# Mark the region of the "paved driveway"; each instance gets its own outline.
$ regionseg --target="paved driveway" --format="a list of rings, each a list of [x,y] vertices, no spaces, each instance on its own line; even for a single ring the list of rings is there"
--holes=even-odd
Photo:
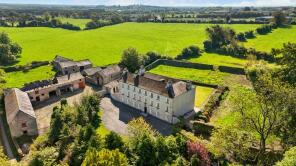
[[[142,116],[140,111],[135,109],[116,101],[112,100],[108,97],[106,97],[101,100],[101,105],[103,112],[102,121],[105,126],[107,129],[123,135],[127,135],[127,123],[133,119]],[[171,134],[172,132],[172,125],[156,118],[152,116],[146,116],[148,117],[144,117],[147,122],[160,133],[165,136]]]

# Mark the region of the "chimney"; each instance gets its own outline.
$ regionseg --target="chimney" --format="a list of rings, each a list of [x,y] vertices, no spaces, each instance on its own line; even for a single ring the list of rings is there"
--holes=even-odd
[[[138,87],[139,85],[140,77],[137,73],[134,77],[134,86]]]
[[[141,65],[141,66],[138,73],[140,76],[144,76],[144,75],[146,71],[143,65]]]
[[[123,71],[122,76],[123,82],[126,83],[127,82],[128,74],[128,70],[125,68]]]
[[[186,84],[186,90],[189,91],[192,89],[192,83],[189,81],[187,81]]]
[[[173,88],[173,84],[171,80],[170,79],[167,83],[166,87],[165,87],[167,91],[170,98],[174,98],[175,96],[174,89]]]

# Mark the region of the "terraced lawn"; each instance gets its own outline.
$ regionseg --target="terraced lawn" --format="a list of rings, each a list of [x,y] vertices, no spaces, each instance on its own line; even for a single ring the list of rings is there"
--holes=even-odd
[[[212,24],[171,24],[149,23],[124,23],[116,25],[105,27],[93,30],[83,31],[73,31],[56,28],[11,28],[1,27],[0,32],[4,31],[9,34],[13,41],[18,42],[23,48],[23,52],[19,64],[25,64],[32,61],[43,60],[52,60],[55,55],[59,54],[76,60],[88,58],[96,65],[104,65],[116,63],[120,60],[123,50],[129,47],[134,47],[138,49],[140,53],[145,53],[149,51],[155,51],[168,56],[174,57],[180,53],[183,48],[194,44],[203,47],[203,41],[207,38],[205,30],[208,27]],[[222,57],[223,60],[205,56],[200,58],[197,61],[220,64],[219,63],[227,64],[238,63],[244,63],[242,62],[237,62],[231,58],[227,57]],[[238,32],[241,32],[254,29],[260,25],[242,25],[236,24],[234,25],[221,25],[224,26],[230,26]]]
[[[292,42],[296,43],[296,26],[294,25],[289,28],[279,28],[272,31],[273,32],[265,35],[257,35],[256,38],[252,39],[249,39],[244,45],[247,47],[252,47],[257,49],[257,50],[269,52],[273,48],[281,48],[283,45],[283,43]]]
[[[214,89],[213,88],[198,86],[196,88],[195,104],[196,107],[201,107],[205,104],[212,93],[213,93]]]

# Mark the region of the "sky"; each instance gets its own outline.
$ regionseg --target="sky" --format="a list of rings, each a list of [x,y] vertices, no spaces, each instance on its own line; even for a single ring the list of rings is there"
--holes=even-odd
[[[144,5],[167,6],[296,6],[296,0],[0,0],[0,3],[26,4],[56,4],[79,5],[129,5],[140,4]]]

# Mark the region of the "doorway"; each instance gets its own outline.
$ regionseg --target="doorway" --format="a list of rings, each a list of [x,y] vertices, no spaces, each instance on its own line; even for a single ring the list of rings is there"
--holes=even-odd
[[[144,113],[147,114],[147,107],[145,105],[144,109]]]
[[[36,99],[37,102],[41,101],[40,100],[40,96],[37,96]]]

